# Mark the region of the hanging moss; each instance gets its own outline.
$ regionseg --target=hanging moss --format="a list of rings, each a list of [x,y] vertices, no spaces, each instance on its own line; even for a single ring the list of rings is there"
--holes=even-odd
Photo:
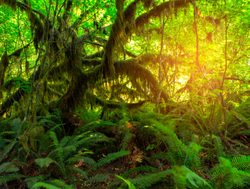
[[[135,22],[136,22],[136,29],[140,29],[139,28],[144,26],[145,24],[149,23],[150,19],[154,17],[160,17],[161,15],[164,11],[168,14],[172,8],[176,9],[176,10],[180,8],[187,7],[191,1],[192,0],[177,0],[175,1],[170,1],[163,3],[159,4],[161,5],[156,6],[148,12],[145,13],[141,15],[137,18]]]

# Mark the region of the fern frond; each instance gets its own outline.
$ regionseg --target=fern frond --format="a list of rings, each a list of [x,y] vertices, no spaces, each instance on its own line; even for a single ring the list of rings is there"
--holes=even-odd
[[[244,188],[249,182],[250,184],[250,173],[245,171],[239,170],[236,167],[232,166],[231,160],[221,157],[219,159],[219,164],[216,165],[211,171],[211,179],[214,184],[217,187],[215,188],[227,189],[236,188],[234,187],[240,188]]]
[[[136,188],[133,183],[129,180],[122,177],[123,176],[116,175],[117,179],[118,178],[128,185],[128,189],[136,189]],[[121,188],[121,187],[120,186],[120,188]]]
[[[52,159],[54,159],[58,160],[58,164],[60,165],[60,168],[64,176],[65,174],[66,176],[66,173],[64,161],[64,156],[65,158],[63,148],[59,143],[58,139],[55,132],[51,131],[49,133],[50,137],[52,140],[54,147],[55,151],[54,149],[48,156],[51,156]],[[54,156],[56,157],[53,157]]]
[[[5,184],[11,181],[18,180],[24,177],[24,175],[16,173],[11,173],[13,174],[6,174],[2,176],[0,176],[0,185]]]
[[[130,130],[127,129],[124,133],[124,134],[120,147],[121,145],[121,149],[125,149],[123,150],[127,149],[127,148],[133,137],[133,135],[130,131]]]
[[[172,168],[173,176],[176,186],[176,188],[180,188],[181,189],[189,188],[196,189],[194,188],[200,189],[198,188],[207,189],[212,189],[211,185],[204,179],[191,170],[189,169],[185,166],[176,166]]]
[[[220,137],[215,135],[212,135],[213,142],[215,147],[216,153],[218,157],[222,157],[225,156],[224,150],[224,146],[223,145]]]
[[[235,156],[237,157],[233,157],[231,161],[232,166],[238,168],[236,169],[245,170],[249,172],[250,172],[250,156]]]
[[[129,176],[134,173],[139,173],[141,172],[146,173],[150,173],[159,171],[159,169],[155,167],[149,166],[140,166],[138,167],[137,167],[130,169],[122,174],[122,176],[126,176],[125,177]]]
[[[129,155],[131,153],[128,151],[123,150],[113,153],[108,154],[107,156],[99,160],[96,165],[96,168],[99,168],[112,162],[113,161],[114,161],[122,157]]]
[[[41,187],[47,189],[62,189],[60,188],[69,189],[73,189],[73,187],[69,185],[67,185],[64,181],[60,180],[54,180],[50,182],[38,182],[33,185],[31,189],[40,189]]]
[[[87,182],[92,184],[97,183],[105,182],[109,179],[110,175],[108,174],[97,174],[93,176],[89,178],[88,178]]]
[[[85,163],[91,167],[97,167],[97,164],[95,160],[89,157],[83,157],[83,159],[84,163]]]
[[[9,143],[9,144],[5,146],[2,153],[1,152],[0,162],[2,162],[8,155],[12,150],[17,143],[17,142],[18,141],[14,140],[13,141]]]
[[[142,189],[146,189],[151,187],[151,186],[164,180],[166,176],[171,175],[172,171],[170,170],[164,170],[166,171],[162,171],[157,173],[147,174],[142,176],[136,177],[138,178],[131,179],[132,183],[137,187],[135,188]]]
[[[95,144],[96,144],[100,142],[110,142],[111,140],[111,139],[107,137],[107,136],[101,133],[95,132],[87,132],[80,135],[77,135],[71,142],[72,145],[73,143],[76,147],[89,148]]]
[[[155,131],[156,135],[159,135],[159,138],[168,145],[169,149],[168,156],[170,159],[169,159],[174,165],[179,164],[184,164],[186,155],[186,145],[180,140],[176,134],[173,129],[174,125],[174,122],[170,121],[168,125],[164,125],[159,122],[155,121],[151,121],[151,123],[153,126],[153,130]]]
[[[201,146],[193,142],[192,142],[187,146],[186,150],[186,154],[185,165],[191,167],[200,167],[201,165],[199,154],[202,148]]]
[[[48,157],[44,158],[39,158],[35,159],[35,163],[41,168],[45,168],[43,167],[47,168],[48,168],[48,167],[50,164],[56,162],[54,160]]]
[[[99,120],[95,120],[97,121],[93,121],[84,125],[84,127],[79,127],[76,131],[76,133],[81,133],[89,131],[94,131],[99,128],[104,127],[112,127],[116,125],[113,122],[109,121]]]

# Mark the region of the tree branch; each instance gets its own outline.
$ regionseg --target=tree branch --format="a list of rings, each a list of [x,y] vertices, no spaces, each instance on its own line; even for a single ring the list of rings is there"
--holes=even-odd
[[[135,21],[136,27],[137,29],[144,26],[145,24],[149,23],[150,19],[151,18],[156,17],[160,17],[160,16],[164,11],[168,11],[172,8],[178,9],[180,8],[187,7],[192,0],[173,0],[161,4],[155,7],[148,12],[145,13],[139,16]],[[167,12],[166,14],[168,14]]]

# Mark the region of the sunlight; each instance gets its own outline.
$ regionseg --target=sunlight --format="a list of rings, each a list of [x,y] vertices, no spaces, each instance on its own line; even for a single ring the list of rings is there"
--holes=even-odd
[[[177,80],[179,84],[184,85],[186,84],[189,78],[189,76],[185,75],[181,75],[183,76],[180,76],[178,80]]]

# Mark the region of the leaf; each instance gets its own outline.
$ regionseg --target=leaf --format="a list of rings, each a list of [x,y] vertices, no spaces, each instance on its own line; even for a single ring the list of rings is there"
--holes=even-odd
[[[173,173],[175,182],[178,183],[177,186],[177,187],[181,187],[184,186],[188,188],[201,188],[205,189],[207,188],[211,189],[212,188],[207,181],[188,168],[185,166],[175,166],[173,169]]]
[[[54,160],[48,157],[44,158],[39,158],[35,160],[35,163],[41,168],[47,168],[50,164],[56,162]]]
[[[2,176],[0,176],[0,185],[3,184],[5,184],[11,181],[18,180],[23,177],[25,177],[23,175],[15,173],[11,174],[9,174]]]
[[[128,151],[123,150],[113,153],[108,154],[107,156],[101,159],[97,162],[97,168],[101,167],[107,164],[108,164],[113,161],[124,156],[126,156],[130,154],[130,152]]]
[[[93,184],[94,183],[104,183],[108,181],[106,180],[108,180],[110,175],[109,174],[105,174],[99,173],[101,174],[96,174],[93,176],[89,178],[88,177],[88,182]]]
[[[50,189],[73,189],[73,187],[69,185],[67,185],[64,181],[56,179],[50,182],[51,183],[45,182],[38,182],[33,185],[31,189],[35,189],[43,187],[43,188]]]
[[[0,166],[0,173],[5,173],[3,172],[7,173],[20,171],[19,170],[19,168],[12,162],[4,162],[6,163],[2,163]]]
[[[129,180],[122,177],[123,176],[116,175],[116,177],[123,181],[128,185],[128,189],[136,189],[135,185]]]
[[[44,175],[41,175],[37,176],[33,176],[25,178],[25,183],[26,183],[28,188],[32,188],[32,186],[36,183],[40,181],[42,181],[46,178],[45,177]]]
[[[7,145],[4,149],[3,155],[0,157],[0,162],[4,159],[5,159],[8,154],[13,148],[17,142],[15,139],[14,141],[13,141]]]
[[[139,176],[131,180],[133,184],[135,184],[138,188],[145,189],[150,189],[151,186],[155,184],[160,182],[164,182],[166,177],[171,174],[172,174],[172,170],[168,169],[166,170],[155,173],[152,173],[144,175]]]
[[[61,188],[51,184],[43,182],[37,182],[37,183],[33,185],[31,189],[40,189],[42,187],[48,189],[61,189]]]

